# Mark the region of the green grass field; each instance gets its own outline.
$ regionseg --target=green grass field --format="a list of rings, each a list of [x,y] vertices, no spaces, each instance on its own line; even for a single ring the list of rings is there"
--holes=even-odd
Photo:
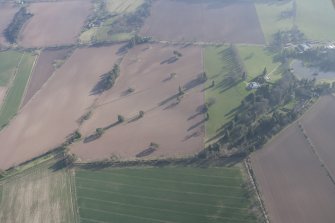
[[[0,223],[28,223],[33,222],[40,223],[45,222],[52,223],[69,222],[74,223],[78,222],[78,219],[74,195],[74,178],[68,170],[60,170],[55,172],[49,168],[53,163],[47,162],[31,168],[3,180],[1,182],[3,189],[0,212]]]
[[[214,79],[215,83],[215,86],[211,88],[207,88],[205,94],[206,102],[212,99],[215,99],[215,103],[209,107],[208,113],[210,118],[206,123],[206,138],[209,139],[213,137],[217,134],[217,130],[230,120],[234,116],[234,111],[240,104],[243,99],[248,93],[246,89],[246,82],[240,82],[234,86],[228,87],[224,86],[224,82],[230,75],[236,75],[236,72],[239,72],[236,63],[233,59],[233,53],[228,46],[222,46],[220,47],[208,47],[205,49],[204,58],[205,71],[206,71],[208,77],[207,86],[209,86]]]
[[[114,13],[130,13],[135,11],[140,5],[144,3],[144,0],[107,0],[106,4],[107,8],[108,11]]]
[[[266,66],[269,76],[273,82],[274,81],[278,80],[281,76],[279,70],[280,63],[279,62],[275,63],[273,61],[273,54],[267,51],[265,47],[259,46],[237,46],[237,47],[240,57],[244,64],[244,68],[245,68],[248,74],[248,80],[250,80],[254,78],[262,73]]]
[[[263,1],[259,1],[255,0],[255,5],[257,12],[262,28],[265,37],[268,44],[271,40],[273,35],[280,30],[285,31],[283,30],[288,30],[292,28],[294,23],[294,17],[282,17],[281,14],[287,12],[293,9],[293,2],[287,1],[283,1],[271,0],[267,2]]]
[[[244,187],[245,184],[240,167],[222,168],[197,168],[167,167],[165,168],[125,168],[105,169],[97,171],[85,170],[80,169],[76,171],[76,189],[81,223],[108,223],[112,222],[123,223],[148,223],[171,222],[175,223],[188,222],[196,223],[199,222],[205,223],[226,222],[257,222],[255,215],[250,212],[251,202],[247,197],[252,196]]]
[[[313,40],[328,41],[335,41],[335,10],[332,4],[331,0],[317,0],[319,1],[311,0],[296,0],[297,8],[297,17],[296,22],[301,31],[305,33],[306,37]]]
[[[34,56],[29,53],[24,53],[20,62],[19,61],[19,66],[15,77],[12,84],[11,85],[7,95],[0,110],[0,128],[4,125],[8,124],[8,123],[12,117],[16,114],[19,108],[25,89],[30,76],[33,64],[35,60],[35,56]]]
[[[15,51],[2,51],[4,52],[0,52],[0,86],[7,86],[7,85],[9,82],[15,71],[15,69],[17,66],[22,55],[22,53]]]

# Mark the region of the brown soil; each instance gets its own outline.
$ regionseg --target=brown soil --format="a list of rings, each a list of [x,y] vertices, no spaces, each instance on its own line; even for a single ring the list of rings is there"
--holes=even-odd
[[[60,60],[65,59],[69,50],[65,49],[61,49],[63,50],[46,50],[41,53],[38,60],[30,79],[28,87],[25,96],[21,105],[22,108],[35,94],[51,76],[54,73],[55,69],[54,64],[56,60]]]
[[[153,4],[151,14],[141,31],[142,34],[152,36],[159,40],[176,41],[194,41],[217,42],[242,43],[248,43],[263,44],[265,41],[254,4],[248,1],[231,1],[227,2],[194,0],[181,0],[177,1],[165,0],[159,0]]]
[[[81,131],[84,136],[88,136],[94,133],[95,129],[101,127],[108,127],[105,133],[101,138],[88,142],[82,142],[73,146],[72,151],[85,160],[108,158],[113,154],[125,159],[152,157],[188,155],[200,151],[203,147],[204,125],[203,127],[204,115],[199,110],[204,103],[203,88],[202,83],[197,80],[199,74],[203,71],[201,53],[201,49],[196,47],[189,47],[183,48],[159,45],[144,45],[137,47],[127,54],[121,65],[121,75],[113,88],[102,96],[91,118],[83,124]],[[176,96],[179,85],[188,89],[178,105]],[[179,60],[172,62],[173,50],[179,50],[183,55]],[[113,126],[117,120],[117,114],[126,117],[126,122]],[[153,150],[149,148],[151,142],[157,143],[159,147]],[[145,112],[143,118],[136,119],[140,110]],[[129,88],[135,89],[134,93],[126,94]],[[176,77],[170,78],[170,73],[176,73]],[[145,152],[150,150],[150,153]]]
[[[334,114],[335,110],[335,100],[334,96],[326,96],[319,100],[317,104],[310,110],[306,113],[301,121],[302,124],[306,133],[315,147],[322,161],[324,162],[331,173],[332,176],[335,177],[335,122]]]
[[[99,80],[100,75],[110,70],[118,57],[116,53],[120,46],[111,46],[109,47],[77,49],[74,53],[65,63],[49,80],[46,84],[35,96],[18,114],[11,122],[9,126],[0,132],[0,140],[1,144],[0,153],[0,168],[4,169],[32,158],[53,148],[63,142],[68,134],[74,131],[78,126],[77,121],[81,115],[85,113],[97,97],[96,95],[92,95],[91,91],[94,86]]]
[[[47,2],[33,3],[29,5],[28,10],[35,15],[26,23],[21,32],[19,40],[19,44],[25,47],[37,47],[54,46],[75,43],[85,21],[91,10],[91,2],[86,0],[82,0],[78,1]]]
[[[4,31],[8,26],[11,22],[15,14],[19,9],[18,7],[14,7],[14,5],[7,3],[0,3],[0,48],[3,46],[7,46],[8,44],[3,34]]]
[[[335,208],[335,188],[307,141],[296,123],[291,126],[282,132],[263,149],[252,154],[251,159],[254,172],[271,221],[275,223],[291,223],[302,222],[306,223],[325,222],[333,222],[335,216],[334,212]]]

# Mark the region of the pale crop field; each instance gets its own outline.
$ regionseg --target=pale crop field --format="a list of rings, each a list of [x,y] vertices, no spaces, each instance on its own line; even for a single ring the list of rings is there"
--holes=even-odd
[[[2,199],[0,211],[0,222],[5,223],[58,223],[77,222],[75,213],[74,202],[71,175],[68,171],[64,170],[54,172],[49,169],[49,165],[42,164],[38,167],[34,167],[8,179],[2,182]]]

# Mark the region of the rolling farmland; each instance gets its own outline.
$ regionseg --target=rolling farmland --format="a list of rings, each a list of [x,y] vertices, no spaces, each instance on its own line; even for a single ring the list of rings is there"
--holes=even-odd
[[[67,60],[63,65],[51,78],[44,87],[35,96],[28,104],[21,109],[19,114],[12,120],[9,126],[0,132],[1,150],[5,156],[1,156],[4,160],[0,161],[1,168],[6,168],[32,158],[56,147],[63,142],[69,134],[79,127],[77,121],[93,103],[97,96],[92,94],[92,90],[99,81],[101,75],[108,71],[119,57],[116,53],[120,46],[112,46],[97,48],[84,48],[76,50]]]
[[[145,168],[105,169],[97,171],[78,169],[76,172],[76,187],[80,218],[82,223],[104,222],[147,222],[204,222],[208,223],[223,222],[257,222],[257,219],[251,211],[252,203],[252,194],[248,191],[246,182],[243,178],[240,168],[236,167],[228,168],[210,168],[206,169],[198,168],[192,168],[168,167],[166,168]]]
[[[188,156],[201,150],[204,146],[203,141],[205,116],[201,108],[204,106],[203,82],[199,76],[203,71],[202,67],[201,48],[194,46],[185,47],[181,46],[170,46],[163,44],[144,45],[135,47],[124,57],[120,66],[120,76],[112,89],[101,96],[95,106],[92,116],[79,129],[85,138],[96,132],[96,128],[106,128],[105,134],[98,139],[90,141],[84,140],[74,145],[71,150],[82,159],[88,161],[97,160],[116,155],[126,159],[154,157]],[[156,151],[141,157],[142,152],[145,153],[152,142],[159,145]],[[118,115],[122,115],[125,119],[123,123],[116,124]],[[173,51],[179,51],[182,55],[178,60],[174,56]],[[180,96],[178,90],[179,86],[185,92]],[[137,118],[140,110],[144,112],[143,117]],[[132,93],[127,91],[132,88]],[[171,76],[172,72],[176,74]]]

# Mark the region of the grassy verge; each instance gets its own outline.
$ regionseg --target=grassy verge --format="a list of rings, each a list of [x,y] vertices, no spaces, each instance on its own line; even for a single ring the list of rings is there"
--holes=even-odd
[[[22,55],[20,52],[14,51],[3,51],[5,52],[0,52],[0,86],[7,86],[7,85],[9,82]]]
[[[205,97],[207,102],[208,102],[214,99],[215,103],[209,107],[208,113],[210,118],[206,123],[206,135],[207,139],[214,137],[219,129],[233,117],[236,108],[240,105],[241,101],[248,93],[246,89],[246,83],[241,81],[232,85],[226,85],[226,79],[237,74],[240,70],[236,62],[233,58],[235,57],[229,46],[222,46],[220,47],[206,47],[204,55],[204,60],[205,70],[208,76],[207,87],[205,91]],[[215,82],[215,87],[209,87],[213,81]]]
[[[15,77],[2,106],[0,110],[0,127],[1,127],[7,124],[13,116],[15,116],[19,108],[25,89],[26,86],[30,76],[33,64],[35,60],[35,57],[28,53],[25,53],[22,57]]]
[[[168,167],[164,168],[123,168],[105,169],[98,171],[85,170],[79,169],[76,173],[76,186],[81,222],[109,222],[111,218],[118,222],[195,222],[193,223],[202,222],[212,223],[219,222],[257,222],[256,217],[249,211],[252,204],[249,199],[250,193],[244,186],[245,182],[239,167],[223,168],[213,168]]]

